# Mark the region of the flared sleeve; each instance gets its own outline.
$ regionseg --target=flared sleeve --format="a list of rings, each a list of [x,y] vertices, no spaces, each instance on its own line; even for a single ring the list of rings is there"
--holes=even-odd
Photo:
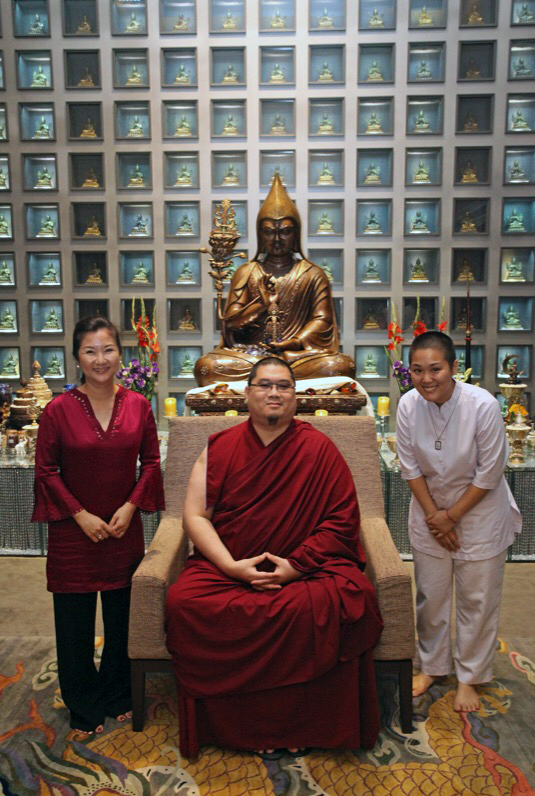
[[[40,421],[36,447],[35,464],[34,497],[34,508],[31,519],[32,522],[51,522],[68,518],[84,508],[68,489],[63,481],[60,470],[61,454],[61,435],[52,403],[45,408]]]
[[[128,500],[142,510],[148,512],[165,509],[163,482],[161,471],[159,447],[157,429],[153,413],[149,403],[145,400],[143,427],[143,433],[139,452],[140,466],[140,476]]]

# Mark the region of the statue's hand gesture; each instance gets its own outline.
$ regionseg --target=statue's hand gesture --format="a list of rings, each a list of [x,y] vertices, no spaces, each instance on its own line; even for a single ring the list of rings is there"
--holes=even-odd
[[[262,299],[266,307],[268,307],[273,303],[278,303],[279,297],[277,290],[276,282],[272,275],[268,274],[264,274],[259,282],[259,287]]]

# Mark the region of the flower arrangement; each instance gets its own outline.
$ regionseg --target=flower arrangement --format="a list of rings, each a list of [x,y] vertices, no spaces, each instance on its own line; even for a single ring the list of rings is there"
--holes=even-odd
[[[126,388],[143,395],[150,402],[153,396],[159,372],[158,359],[160,352],[156,320],[156,309],[154,308],[151,321],[146,314],[144,301],[141,297],[141,314],[136,321],[135,308],[135,298],[132,302],[131,325],[137,336],[138,344],[138,357],[131,360],[128,365],[121,368],[118,373],[118,377]]]
[[[507,422],[511,422],[515,419],[516,415],[520,415],[522,419],[529,417],[528,412],[524,405],[517,403],[513,403],[510,407],[505,418]]]
[[[413,388],[410,369],[403,364],[400,344],[404,342],[403,331],[397,322],[396,311],[395,304],[392,304],[392,320],[388,326],[388,338],[390,343],[384,348],[392,370],[392,373],[398,385],[401,395]],[[420,318],[420,296],[417,296],[417,306],[415,318],[411,326],[414,338],[424,333],[428,331],[426,324]],[[441,304],[440,321],[437,327],[438,331],[444,332],[447,327],[447,321],[444,320],[445,310],[445,298],[443,298]]]

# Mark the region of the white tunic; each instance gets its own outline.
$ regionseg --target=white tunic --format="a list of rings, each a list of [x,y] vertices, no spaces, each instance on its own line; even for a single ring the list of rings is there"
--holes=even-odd
[[[451,398],[440,406],[424,398],[414,389],[402,396],[397,411],[397,446],[403,478],[408,481],[424,475],[432,498],[439,509],[451,508],[471,484],[489,491],[479,503],[462,517],[455,527],[461,548],[452,554],[453,559],[480,560],[491,558],[507,548],[521,529],[521,515],[503,475],[509,452],[503,421],[497,400],[485,389],[457,381]],[[409,514],[409,538],[414,549],[433,556],[444,557],[444,550],[429,531],[425,521],[425,513],[416,499],[412,496]],[[436,451],[435,442],[440,436],[441,449]]]

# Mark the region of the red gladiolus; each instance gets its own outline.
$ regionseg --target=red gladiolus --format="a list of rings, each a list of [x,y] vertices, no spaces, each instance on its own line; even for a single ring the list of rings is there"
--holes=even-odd
[[[442,332],[444,332],[447,327],[447,321],[444,321],[438,324],[438,330]]]
[[[419,336],[427,331],[427,329],[426,324],[422,321],[418,321],[413,327],[413,331],[414,337],[415,337]]]

